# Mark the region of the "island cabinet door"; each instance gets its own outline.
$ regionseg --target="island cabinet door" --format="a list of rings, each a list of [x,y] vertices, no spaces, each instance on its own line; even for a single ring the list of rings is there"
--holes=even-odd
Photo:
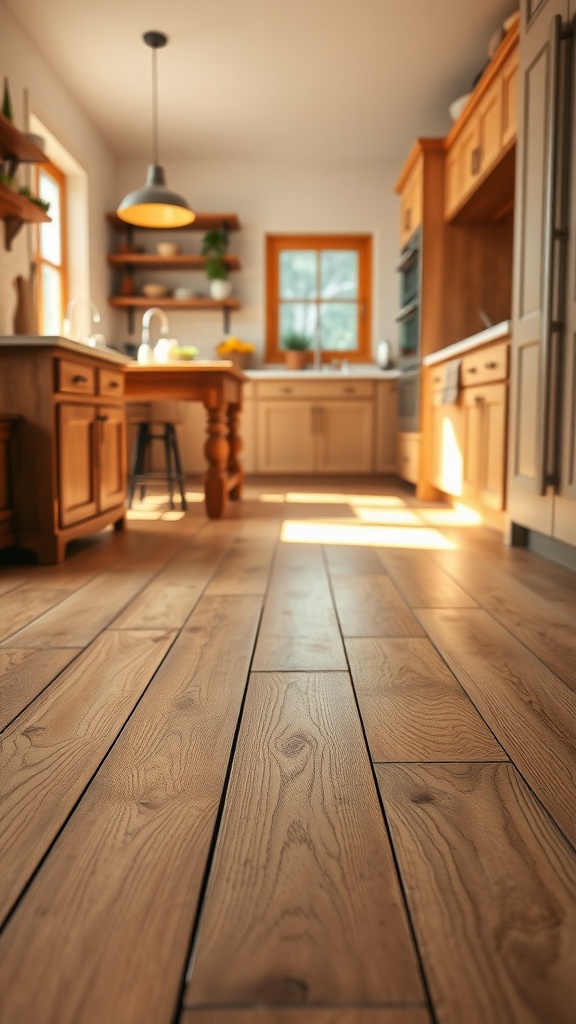
[[[63,403],[58,408],[57,460],[58,474],[60,528],[66,527],[82,521],[95,515],[98,507],[97,496],[95,445],[97,422],[97,410],[95,406]]]
[[[97,425],[98,487],[99,511],[104,511],[123,504],[125,495],[126,462],[125,425],[125,416],[122,408],[111,406],[98,409]]]

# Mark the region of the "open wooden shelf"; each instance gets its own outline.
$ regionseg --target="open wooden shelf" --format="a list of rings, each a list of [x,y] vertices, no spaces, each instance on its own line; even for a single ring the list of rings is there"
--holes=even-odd
[[[137,308],[147,309],[151,306],[168,309],[213,310],[235,310],[240,309],[240,303],[235,297],[224,300],[215,300],[209,297],[203,298],[177,299],[168,296],[156,299],[152,299],[145,296],[114,296],[107,299],[110,305],[116,308],[132,309]]]
[[[5,223],[5,249],[10,250],[12,241],[24,223],[33,223],[49,222],[50,219],[44,210],[16,191],[0,182],[0,217]],[[18,130],[10,120],[0,114],[0,159],[7,164],[5,173],[12,179],[20,162],[41,163],[45,161],[45,154],[24,134]]]
[[[170,270],[177,269],[204,270],[206,257],[200,255],[180,253],[174,256],[165,257],[152,253],[115,253],[108,255],[108,262],[114,267],[134,270],[143,269],[165,269]],[[229,270],[240,270],[240,261],[236,256],[228,255],[222,260]]]

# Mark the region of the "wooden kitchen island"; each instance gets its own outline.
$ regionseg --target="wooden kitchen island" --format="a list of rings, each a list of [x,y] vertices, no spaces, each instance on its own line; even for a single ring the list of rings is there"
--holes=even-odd
[[[206,512],[211,519],[220,518],[225,512],[228,496],[232,500],[239,500],[242,495],[243,475],[240,459],[242,444],[239,431],[243,383],[248,379],[243,372],[230,361],[208,361],[180,362],[163,365],[128,364],[124,369],[125,400],[129,402],[150,401],[186,401],[201,402],[207,411],[205,453],[207,464],[205,483]]]

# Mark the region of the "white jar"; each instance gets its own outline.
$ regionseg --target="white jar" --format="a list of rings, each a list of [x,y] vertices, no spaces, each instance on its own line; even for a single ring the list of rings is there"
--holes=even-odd
[[[143,343],[139,347],[137,353],[137,359],[138,363],[146,365],[154,362],[154,355],[152,347],[149,344]]]
[[[161,364],[165,364],[169,362],[173,351],[177,344],[177,339],[161,337],[158,340],[154,349],[154,362]]]

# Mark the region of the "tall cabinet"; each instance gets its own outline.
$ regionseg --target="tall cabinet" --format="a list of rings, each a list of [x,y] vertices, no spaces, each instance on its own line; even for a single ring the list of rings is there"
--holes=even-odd
[[[509,508],[512,541],[525,542],[526,530],[576,546],[576,232],[575,43],[571,22],[576,15],[576,0],[522,0],[519,97],[520,106],[517,167],[509,468]]]

